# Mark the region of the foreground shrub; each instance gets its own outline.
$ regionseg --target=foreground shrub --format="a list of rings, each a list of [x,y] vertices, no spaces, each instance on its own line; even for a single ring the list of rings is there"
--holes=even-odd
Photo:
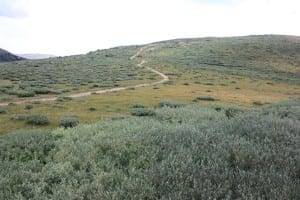
[[[39,115],[41,114],[37,115],[33,115],[29,116],[26,118],[26,122],[27,124],[36,125],[46,125],[50,123],[47,117],[43,115]]]
[[[292,116],[281,118],[276,110],[269,108],[273,112],[266,114],[262,111],[254,111],[232,116],[232,120],[225,120],[224,112],[216,111],[215,107],[195,106],[187,106],[182,108],[174,109],[165,107],[156,111],[161,118],[154,117],[148,118],[126,117],[126,119],[102,121],[92,125],[86,125],[73,129],[59,129],[47,135],[41,134],[24,133],[20,135],[11,135],[0,137],[0,199],[300,199],[299,189],[299,167],[300,159],[298,151],[300,147],[300,122]],[[221,111],[225,111],[229,107],[221,107]]]
[[[46,131],[42,131],[38,130],[32,131],[22,131],[11,133],[4,137],[0,145],[1,152],[0,155],[0,161],[4,161],[8,159],[13,160],[17,162],[27,162],[31,160],[37,160],[42,163],[47,163],[47,157],[51,150],[55,147],[54,141],[56,137],[50,133]]]
[[[59,121],[59,125],[65,128],[71,128],[77,126],[79,123],[79,119],[78,121],[77,117],[71,116],[66,116],[62,117]]]

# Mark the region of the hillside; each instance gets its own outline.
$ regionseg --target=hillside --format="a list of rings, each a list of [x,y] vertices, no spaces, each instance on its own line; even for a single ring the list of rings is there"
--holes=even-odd
[[[210,38],[188,39],[181,39],[154,43],[151,51],[144,55],[152,66],[161,65],[173,66],[190,70],[213,70],[222,73],[281,82],[289,82],[300,85],[300,37],[295,36],[265,35],[263,36],[231,37],[225,38]]]
[[[171,100],[183,102],[189,104],[231,104],[258,108],[262,106],[286,100],[300,98],[300,78],[299,37],[292,36],[266,35],[264,36],[230,37],[226,38],[201,38],[172,40],[137,46],[127,46],[95,51],[84,55],[71,56],[0,64],[0,103],[3,107],[0,116],[1,129],[0,134],[5,134],[16,129],[31,129],[31,125],[24,123],[26,118],[34,115],[45,114],[50,122],[42,128],[58,128],[60,118],[67,115],[76,116],[82,123],[92,123],[101,119],[105,119],[117,114],[128,114],[130,106],[134,103],[140,103],[153,106],[163,100]],[[149,69],[149,67],[168,76],[169,81],[163,81],[161,76]],[[163,83],[159,81],[165,82],[163,84],[151,85],[153,83]]]
[[[5,62],[14,61],[23,60],[25,59],[19,56],[17,56],[5,50],[0,48],[0,62]]]
[[[264,199],[300,199],[299,189],[300,185],[299,156],[300,140],[300,37],[293,36],[266,35],[241,37],[180,39],[135,46],[128,46],[94,51],[84,55],[0,63],[0,199]]]

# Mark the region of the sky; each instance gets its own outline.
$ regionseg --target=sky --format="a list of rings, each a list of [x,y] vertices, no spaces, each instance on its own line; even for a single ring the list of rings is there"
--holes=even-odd
[[[300,28],[299,24],[300,18],[300,0],[294,0],[0,0],[0,47],[14,53],[43,53],[61,56],[86,53],[94,50],[126,45],[142,44],[169,39],[181,38],[215,36],[219,37],[226,36],[235,36],[269,34],[300,35]]]

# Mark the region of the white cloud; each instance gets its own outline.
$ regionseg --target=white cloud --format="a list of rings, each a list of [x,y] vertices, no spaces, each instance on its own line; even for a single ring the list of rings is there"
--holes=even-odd
[[[224,36],[258,34],[283,34],[300,35],[300,31],[297,23],[300,18],[299,12],[295,9],[300,7],[298,0],[236,0],[228,4],[223,2],[211,4],[203,3],[199,0],[153,0],[149,1],[137,0],[112,0],[108,1],[100,0],[28,0],[26,7],[28,15],[25,19],[4,19],[0,17],[0,46],[14,52],[21,53],[37,52],[64,55],[82,53],[97,49],[121,45],[146,43],[159,40],[186,37],[219,36]]]

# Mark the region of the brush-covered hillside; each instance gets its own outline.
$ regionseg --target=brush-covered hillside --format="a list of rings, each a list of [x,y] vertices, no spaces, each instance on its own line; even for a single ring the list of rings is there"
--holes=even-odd
[[[96,51],[83,55],[6,63],[0,63],[0,159],[0,199],[281,199],[300,199],[300,73],[299,37],[266,35],[258,36],[219,38],[178,39],[137,46],[128,46]]]
[[[242,76],[279,82],[286,82],[300,85],[300,37],[294,36],[264,35],[264,36],[231,37],[225,38],[212,38],[190,39],[181,39],[162,42],[154,43],[151,49],[144,56],[149,59],[149,64],[154,65],[162,65],[173,66],[190,70],[213,70],[222,73]]]
[[[9,63],[0,63],[0,121],[1,125],[0,134],[5,134],[14,130],[32,128],[32,123],[27,121],[33,117],[38,119],[41,114],[48,122],[36,126],[48,129],[58,128],[60,119],[66,116],[74,116],[82,123],[94,123],[101,119],[106,119],[117,114],[130,114],[130,106],[135,103],[141,103],[153,107],[163,100],[171,100],[183,102],[189,104],[231,104],[258,108],[265,105],[300,97],[300,38],[296,36],[264,35],[258,36],[214,38],[178,39],[137,46],[127,46],[95,51],[87,54],[38,60],[28,60]]]
[[[24,58],[13,54],[1,48],[0,49],[0,62],[6,62],[13,61],[24,60]]]

